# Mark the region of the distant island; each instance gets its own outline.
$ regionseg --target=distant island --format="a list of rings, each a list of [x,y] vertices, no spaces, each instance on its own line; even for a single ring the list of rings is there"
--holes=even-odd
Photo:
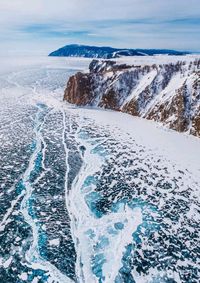
[[[185,52],[173,50],[161,49],[123,49],[108,47],[86,46],[87,45],[70,44],[72,45],[67,45],[49,54],[49,56],[68,57],[75,57],[96,58],[102,58],[107,59],[118,58],[122,56],[142,56],[161,55],[184,55],[189,54],[189,52]]]

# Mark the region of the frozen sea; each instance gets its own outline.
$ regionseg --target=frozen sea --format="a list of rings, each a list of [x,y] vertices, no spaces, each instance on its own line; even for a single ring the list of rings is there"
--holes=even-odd
[[[155,123],[121,113],[94,109],[78,108],[63,102],[63,93],[69,76],[78,71],[87,70],[90,60],[73,58],[30,57],[18,58],[1,58],[0,71],[0,283],[66,283],[71,282],[100,283],[197,283],[200,279],[200,207],[199,202],[200,180],[200,139],[168,130]]]

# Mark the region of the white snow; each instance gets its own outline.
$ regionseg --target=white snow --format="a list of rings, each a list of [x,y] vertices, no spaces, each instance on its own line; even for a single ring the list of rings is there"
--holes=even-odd
[[[137,99],[140,93],[145,90],[146,87],[151,84],[153,80],[157,74],[157,71],[155,70],[153,70],[149,73],[148,73],[142,77],[138,85],[126,99],[123,103],[121,107],[121,110],[125,104],[126,105],[129,102],[134,98]]]
[[[86,70],[89,65],[91,61],[91,59],[85,58],[62,57],[55,57],[39,56],[31,57],[27,56],[21,57],[11,56],[7,57],[3,56],[3,57],[0,56],[1,65],[0,68],[0,75],[10,72],[19,72],[19,70],[23,70],[33,68],[43,68],[43,67],[55,69],[55,68],[62,69],[68,69],[75,70],[79,69],[82,70]]]
[[[111,59],[121,64],[139,65],[144,66],[146,65],[161,64],[175,63],[179,61],[184,61],[188,63],[197,59],[200,59],[200,55],[194,54],[190,54],[192,55],[178,56],[161,55],[149,56],[137,56],[123,57],[115,59]]]
[[[186,79],[187,78],[179,73],[177,73],[177,74],[173,76],[166,88],[163,89],[158,95],[153,98],[147,106],[142,113],[142,117],[144,117],[150,110],[154,108],[154,106],[160,103],[164,103],[167,101],[168,101],[173,98],[177,90],[181,87],[182,87]],[[173,119],[173,117],[170,118]]]
[[[19,275],[19,278],[26,281],[28,278],[28,277],[27,273],[21,273],[23,274]]]
[[[9,267],[11,263],[13,258],[11,257],[9,257],[3,264],[4,269],[5,268],[8,268]]]
[[[194,172],[200,179],[200,163],[199,159],[200,153],[200,139],[192,136],[167,129],[163,127],[159,124],[142,118],[132,116],[124,113],[106,110],[78,108],[67,106],[66,107],[69,111],[87,117],[91,119],[96,123],[102,125],[109,126],[114,134],[117,127],[116,136],[120,130],[121,137],[124,141],[128,141],[131,137],[135,139],[139,144],[144,145],[149,149],[157,154],[177,163],[182,167],[188,168],[189,171]]]
[[[50,245],[57,246],[60,244],[60,239],[58,238],[56,238],[49,241],[49,243]]]

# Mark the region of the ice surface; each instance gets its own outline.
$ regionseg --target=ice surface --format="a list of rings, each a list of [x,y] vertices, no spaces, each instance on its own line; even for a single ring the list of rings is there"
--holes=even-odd
[[[146,282],[199,282],[199,230],[200,140],[194,137],[177,133],[166,129],[155,123],[117,112],[72,107],[62,101],[63,91],[68,77],[74,72],[88,68],[89,61],[85,59],[47,58],[2,59],[0,74],[0,173],[1,179],[0,204],[0,282],[60,282],[104,282],[109,283]],[[175,60],[170,57],[156,56],[128,60],[154,60]]]
[[[200,55],[196,54],[190,54],[192,55],[180,56],[175,56],[163,55],[147,56],[143,56],[123,57],[115,59],[113,59],[113,60],[123,64],[124,63],[132,65],[140,65],[142,66],[152,64],[161,64],[174,63],[178,61],[183,61],[188,62],[195,61],[198,57],[199,59]]]

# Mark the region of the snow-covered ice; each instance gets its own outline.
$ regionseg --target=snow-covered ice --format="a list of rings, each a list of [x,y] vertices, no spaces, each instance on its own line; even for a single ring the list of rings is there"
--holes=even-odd
[[[3,60],[0,70],[0,170],[1,180],[0,205],[0,282],[57,282],[61,283],[70,282],[142,283],[165,282],[198,282],[200,269],[199,262],[199,231],[200,139],[167,129],[156,123],[117,112],[74,107],[62,101],[64,88],[68,77],[76,71],[88,69],[89,59],[44,58]],[[166,60],[166,57],[158,56],[153,58],[138,58],[133,60]],[[153,73],[145,79],[153,80]],[[167,61],[175,59],[168,56]]]

